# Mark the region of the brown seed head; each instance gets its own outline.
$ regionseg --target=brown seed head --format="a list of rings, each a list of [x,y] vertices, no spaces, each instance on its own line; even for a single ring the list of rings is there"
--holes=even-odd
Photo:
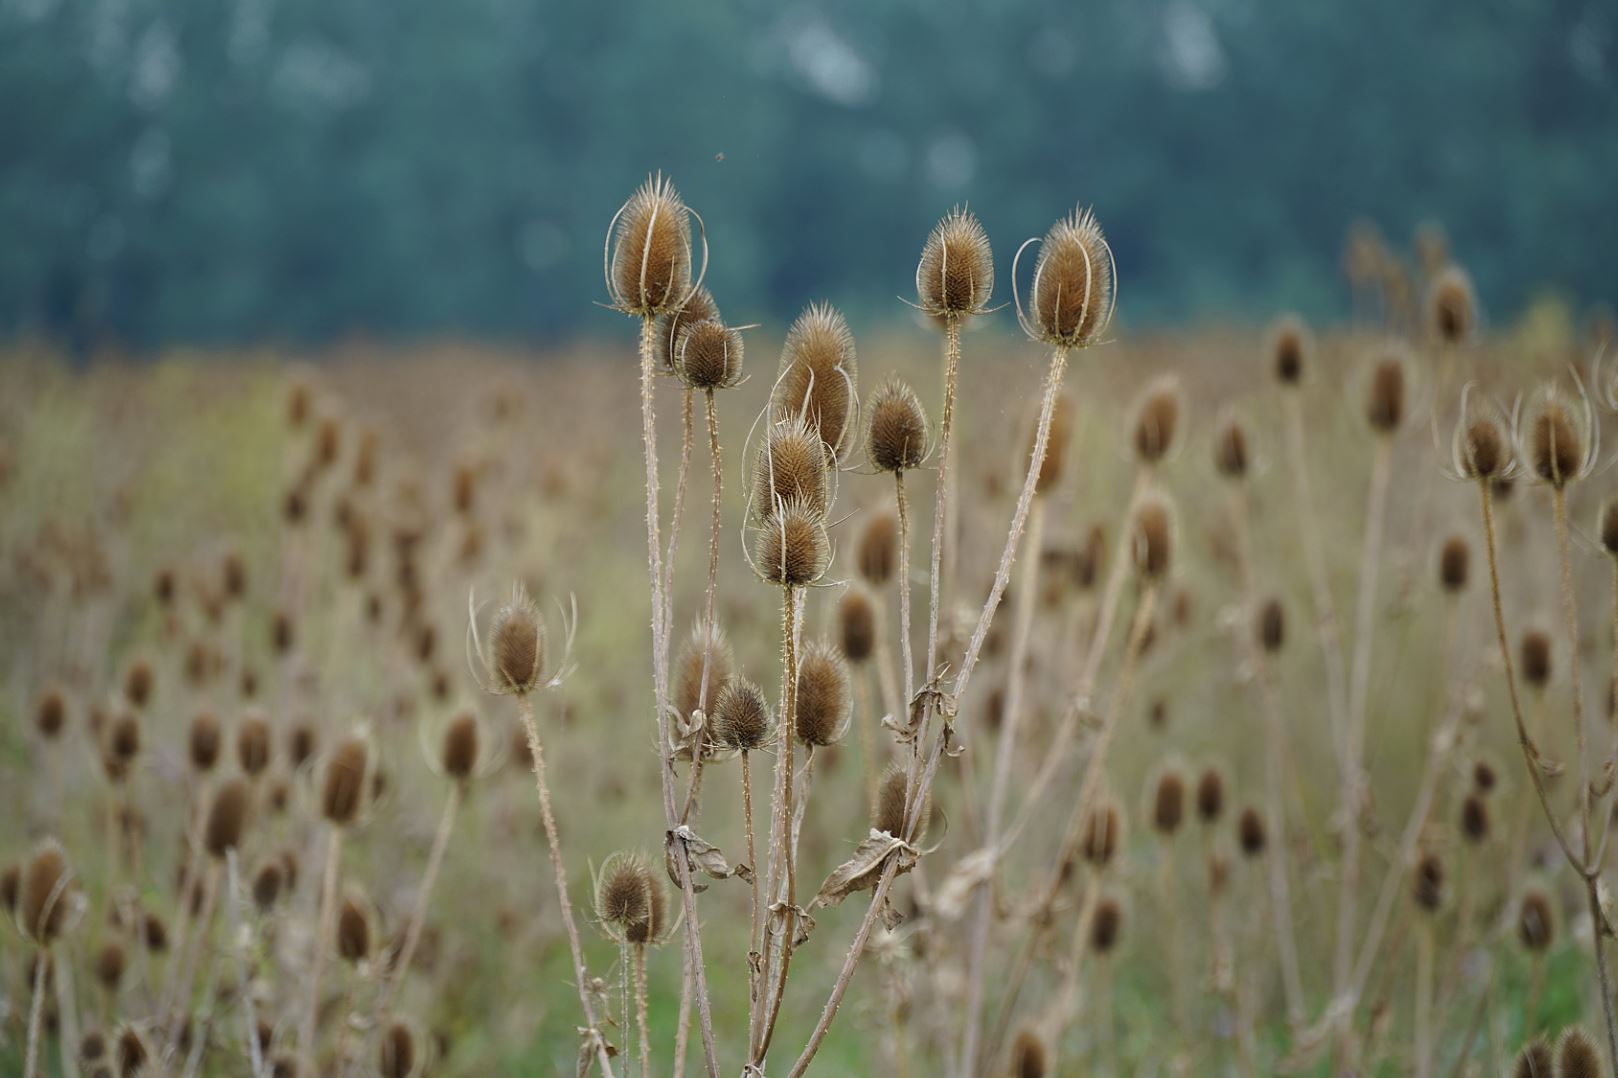
[[[649,902],[647,916],[628,925],[625,930],[626,939],[632,944],[640,945],[662,943],[669,927],[667,900],[660,880],[657,874],[647,871],[647,885]]]
[[[709,391],[736,386],[742,379],[744,352],[743,339],[739,331],[728,327],[716,319],[708,319],[693,323],[684,328],[677,340],[673,369],[684,385],[695,390]]]
[[[92,1030],[84,1034],[80,1041],[79,1052],[80,1061],[87,1064],[99,1061],[106,1053],[107,1049],[106,1038],[100,1031]]]
[[[122,944],[114,940],[104,943],[97,953],[95,961],[95,974],[103,989],[110,993],[116,992],[122,980],[126,967],[126,953]]]
[[[372,941],[370,918],[364,902],[353,896],[348,896],[344,901],[338,916],[336,930],[336,948],[340,957],[353,965],[368,959],[370,954]]]
[[[415,1035],[408,1024],[396,1021],[389,1024],[384,1032],[379,1046],[378,1069],[382,1078],[411,1078],[416,1068]]]
[[[125,713],[113,721],[107,731],[107,747],[109,756],[119,764],[126,766],[138,755],[141,745],[141,734],[139,722],[133,713]]]
[[[335,825],[347,826],[353,823],[359,814],[367,795],[370,775],[370,752],[368,744],[362,737],[353,736],[338,745],[327,761],[323,779],[321,806],[324,817]]]
[[[754,563],[766,582],[786,587],[802,587],[815,583],[823,576],[830,562],[830,544],[822,513],[802,501],[796,500],[783,506],[780,511],[765,521],[759,529],[755,543]]]
[[[154,685],[154,677],[151,665],[145,660],[137,660],[126,672],[124,684],[124,694],[128,703],[137,710],[145,708],[150,701]]]
[[[958,318],[982,313],[986,308],[993,290],[994,274],[992,254],[986,232],[972,212],[956,207],[934,227],[925,244],[916,273],[918,304],[924,312],[938,318]]]
[[[815,641],[808,645],[800,659],[796,686],[794,724],[797,737],[808,745],[823,747],[834,744],[842,738],[852,717],[852,684],[847,664],[837,650],[825,641]]]
[[[1012,1043],[1009,1065],[1009,1078],[1046,1078],[1050,1073],[1050,1054],[1043,1039],[1032,1027],[1025,1027],[1018,1032]]]
[[[1264,601],[1259,608],[1256,626],[1256,637],[1265,651],[1273,654],[1280,651],[1285,641],[1285,611],[1279,600],[1273,597]]]
[[[830,505],[830,458],[820,437],[802,416],[792,416],[771,422],[759,451],[753,478],[753,511],[757,520],[767,519],[782,504],[799,500],[824,514]]]
[[[239,778],[232,778],[220,786],[216,792],[206,820],[204,845],[208,853],[216,859],[223,858],[228,850],[239,847],[250,808],[250,793],[246,782]]]
[[[1183,409],[1183,396],[1178,380],[1171,376],[1164,376],[1149,385],[1136,406],[1132,426],[1131,442],[1135,453],[1141,464],[1150,466],[1161,462],[1174,446]]]
[[[892,578],[897,562],[898,529],[896,515],[884,511],[870,514],[860,534],[856,557],[859,573],[862,579],[874,589],[879,589]]]
[[[1522,453],[1537,478],[1557,488],[1582,476],[1585,469],[1586,443],[1585,426],[1575,418],[1575,414],[1559,396],[1552,396],[1543,400],[1538,408],[1531,413],[1526,427],[1527,437]]]
[[[1608,555],[1618,558],[1618,500],[1610,500],[1603,506],[1599,520],[1599,536],[1602,547]]]
[[[35,849],[23,873],[17,906],[19,927],[24,934],[38,944],[47,945],[53,942],[65,928],[74,897],[73,872],[61,847],[55,840],[47,840]]]
[[[681,337],[690,327],[702,322],[720,320],[720,312],[710,291],[705,287],[699,286],[690,292],[689,297],[679,309],[666,312],[658,317],[654,347],[657,365],[664,370],[676,370]]]
[[[1145,498],[1137,510],[1133,524],[1132,553],[1136,571],[1149,580],[1160,581],[1170,569],[1173,532],[1173,520],[1168,501],[1156,495]]]
[[[1163,837],[1170,838],[1177,832],[1184,817],[1185,789],[1185,776],[1176,768],[1170,767],[1157,778],[1152,805],[1152,827]]]
[[[1555,1078],[1553,1055],[1550,1047],[1542,1035],[1534,1038],[1523,1046],[1516,1058],[1512,1071],[1513,1078]]]
[[[1549,634],[1539,629],[1530,629],[1523,634],[1519,647],[1519,660],[1524,681],[1535,690],[1543,690],[1549,682],[1553,671],[1552,648]]]
[[[208,711],[197,715],[191,723],[188,740],[188,753],[192,769],[202,773],[210,772],[217,763],[221,748],[222,736],[219,721]]]
[[[1427,316],[1429,332],[1436,341],[1449,346],[1464,344],[1473,333],[1476,321],[1476,300],[1469,277],[1460,267],[1450,264],[1441,271],[1430,287],[1427,298]]]
[[[1581,1028],[1576,1026],[1565,1029],[1559,1038],[1556,1048],[1556,1078],[1604,1078],[1606,1071],[1594,1039]]]
[[[267,912],[274,906],[281,892],[284,881],[283,869],[280,862],[272,859],[261,864],[255,873],[251,888],[254,903],[260,912]]]
[[[890,377],[882,383],[868,404],[867,457],[872,467],[879,471],[900,472],[918,468],[928,455],[930,437],[928,423],[919,398],[907,384],[895,377]]]
[[[143,1071],[151,1055],[150,1049],[142,1032],[134,1025],[124,1024],[115,1040],[114,1053],[120,1078],[129,1078]],[[189,1037],[185,1037],[183,1047],[189,1047]]]
[[[441,757],[441,765],[445,774],[456,781],[465,782],[469,780],[477,767],[479,750],[479,732],[476,717],[469,712],[463,712],[451,720],[444,733]]]
[[[772,414],[779,417],[801,416],[810,427],[819,432],[832,460],[840,460],[854,439],[853,422],[857,409],[858,362],[853,338],[841,313],[823,302],[807,307],[790,326],[783,350],[772,405]]]
[[[1205,824],[1213,824],[1220,818],[1224,805],[1224,782],[1221,772],[1215,767],[1209,766],[1202,773],[1199,779],[1196,792],[1196,808],[1199,819]]]
[[[1249,806],[1243,809],[1237,820],[1238,844],[1243,854],[1250,858],[1257,857],[1265,851],[1267,844],[1267,826],[1263,817],[1256,808]]]
[[[1371,368],[1365,408],[1366,419],[1372,430],[1379,434],[1390,435],[1398,431],[1404,420],[1407,401],[1407,363],[1402,352],[1393,352],[1378,359]]]
[[[53,687],[42,693],[37,705],[35,715],[35,726],[41,737],[48,741],[55,740],[61,733],[66,724],[66,699],[61,689]]]
[[[906,797],[908,786],[908,775],[905,769],[897,764],[890,764],[884,771],[878,786],[877,798],[873,810],[872,827],[876,830],[898,837],[902,837],[905,819]],[[922,807],[917,838],[926,831],[930,822],[931,804]]]
[[[705,703],[710,713],[720,688],[730,677],[734,668],[734,656],[728,639],[721,626],[715,625],[711,639],[705,626],[700,623],[694,625],[678,658],[675,677],[675,704],[681,716],[687,719]],[[706,686],[704,690],[704,669],[706,663]]]
[[[1216,436],[1214,448],[1215,467],[1219,474],[1233,480],[1244,478],[1249,466],[1249,446],[1245,427],[1237,420],[1233,418],[1226,421]]]
[[[1120,844],[1121,814],[1115,804],[1109,802],[1091,808],[1084,823],[1081,838],[1080,853],[1085,861],[1098,868],[1105,867],[1112,861]]]
[[[271,733],[267,719],[261,712],[251,711],[243,717],[237,731],[236,745],[238,762],[243,772],[250,776],[256,776],[265,770],[270,762],[272,746]]]
[[[1295,387],[1301,382],[1312,351],[1312,341],[1304,323],[1295,316],[1288,315],[1280,319],[1271,330],[1270,341],[1270,356],[1273,373],[1282,387]]]
[[[1055,223],[1041,242],[1030,292],[1030,303],[1026,311],[1019,306],[1019,318],[1026,333],[1032,338],[1058,347],[1081,348],[1094,343],[1106,329],[1113,315],[1115,268],[1111,252],[1091,211],[1077,211]]]
[[[1473,765],[1473,782],[1476,789],[1480,792],[1485,794],[1494,789],[1498,779],[1494,765],[1486,759],[1477,759]]]
[[[1517,923],[1518,937],[1524,947],[1531,951],[1542,952],[1548,949],[1555,937],[1555,924],[1552,904],[1547,894],[1535,887],[1524,894],[1519,907]]]
[[[597,875],[594,901],[596,918],[615,939],[621,936],[634,924],[647,922],[651,912],[652,874],[644,859],[638,854],[618,851],[608,857]]]
[[[6,866],[0,873],[0,906],[8,916],[15,917],[21,888],[21,866],[14,864]]]
[[[1412,887],[1412,892],[1418,908],[1429,913],[1437,911],[1443,904],[1445,886],[1445,873],[1443,863],[1436,853],[1429,852],[1421,857],[1416,866]]]
[[[1463,838],[1474,844],[1480,844],[1488,839],[1490,828],[1490,821],[1487,804],[1480,795],[1472,794],[1463,799],[1461,808],[1460,827]]]
[[[648,318],[676,310],[685,303],[692,284],[692,243],[689,212],[671,182],[660,175],[648,179],[621,208],[617,217],[608,272],[608,286],[614,307],[627,314]]]
[[[1446,539],[1440,551],[1439,562],[1439,577],[1441,588],[1446,592],[1455,594],[1464,590],[1468,582],[1470,559],[1470,548],[1466,539],[1458,535],[1453,535]]]
[[[759,686],[739,676],[733,676],[723,683],[716,699],[713,711],[713,726],[715,737],[721,745],[743,751],[756,750],[769,743],[772,735],[773,722],[767,700]]]
[[[148,912],[141,927],[141,936],[147,950],[154,953],[160,953],[167,950],[168,940],[166,925],[160,916],[155,913]]]
[[[1121,936],[1123,924],[1123,911],[1121,906],[1114,898],[1104,897],[1095,907],[1090,932],[1090,944],[1095,953],[1103,955],[1108,954],[1115,949]]]
[[[843,656],[852,664],[857,666],[867,661],[873,654],[877,638],[876,611],[874,599],[868,590],[859,584],[852,584],[838,603],[838,640]]]
[[[546,646],[546,629],[537,607],[529,597],[522,583],[514,583],[510,600],[497,613],[490,632],[490,649],[485,661],[488,677],[497,691],[522,695],[531,692],[545,680]]]

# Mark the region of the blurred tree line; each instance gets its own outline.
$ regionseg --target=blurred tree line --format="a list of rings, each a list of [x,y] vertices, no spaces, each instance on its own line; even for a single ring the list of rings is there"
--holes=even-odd
[[[600,4],[489,0],[0,0],[0,332],[43,333],[75,345],[311,341],[354,332],[546,339],[607,328],[597,257],[610,214],[649,170],[668,171],[708,221],[712,286],[731,319],[781,322],[806,300],[825,296],[865,319],[899,316],[928,226],[955,202],[969,202],[986,221],[1001,261],[1001,296],[1016,244],[1080,201],[1094,205],[1115,247],[1131,323],[1262,318],[1281,306],[1342,318],[1341,246],[1349,222],[1367,217],[1402,245],[1420,221],[1441,221],[1497,321],[1548,287],[1580,301],[1612,297],[1618,262],[1618,9],[1608,0],[1363,0],[1339,5],[1258,0],[929,0]]]

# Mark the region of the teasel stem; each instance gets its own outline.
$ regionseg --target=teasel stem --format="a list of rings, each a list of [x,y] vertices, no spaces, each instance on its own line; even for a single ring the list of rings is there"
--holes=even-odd
[[[320,895],[317,934],[315,939],[304,1013],[300,1030],[299,1045],[303,1054],[312,1061],[316,1059],[316,1039],[320,981],[328,950],[335,932],[336,904],[340,857],[343,840],[343,827],[333,825],[330,829]]]
[[[667,618],[659,531],[658,480],[654,406],[656,319],[644,317],[639,338],[640,380],[647,505],[648,567],[652,593],[653,681],[660,760],[659,776],[667,828],[672,833],[680,820],[675,800],[674,777],[669,734]],[[686,951],[694,979],[709,1078],[719,1078],[694,892],[684,842],[673,834],[666,840],[678,847],[674,860],[684,904]],[[567,919],[574,951],[580,993],[587,1017],[591,1014],[584,985],[582,956],[569,910]],[[612,1074],[604,1047],[598,1044],[598,1055],[605,1074]],[[530,713],[527,717],[531,744],[537,745],[537,736]],[[540,779],[542,801],[548,802]],[[553,862],[560,864],[553,845]]]
[[[982,841],[992,850],[998,847],[1002,812],[1023,711],[1026,663],[1037,596],[1038,575],[1046,514],[1046,499],[1041,497],[1032,504],[1027,528],[1029,555],[1024,560],[1014,600],[1015,615],[1011,649],[1007,666],[1005,695]],[[998,874],[998,864],[975,896],[967,969],[968,993],[961,1053],[963,1063],[978,1061],[984,990],[983,968],[993,910],[993,877]],[[1043,454],[1036,460],[1036,469],[1043,461]]]
[[[940,616],[944,585],[943,558],[951,512],[953,427],[960,355],[960,320],[956,317],[946,317],[944,393],[940,415],[938,476],[936,482],[934,522],[930,571],[930,603],[926,681],[931,684],[937,671]],[[901,558],[905,547],[901,522]],[[901,590],[908,585],[901,573]],[[907,690],[905,706],[910,706],[910,696]],[[949,534],[948,541],[953,545],[956,536]]]
[[[1417,931],[1416,979],[1416,997],[1414,1009],[1415,1044],[1415,1078],[1427,1078],[1431,1074],[1432,1038],[1432,987],[1435,943],[1432,924],[1424,918]]]
[[[457,782],[451,786],[431,848],[421,884],[406,932],[402,947],[387,976],[385,989],[375,1011],[375,1026],[389,1013],[392,1002],[408,971],[424,927],[429,900],[438,875],[464,791],[463,783]]]
[[[750,752],[744,748],[741,752],[741,776],[745,839],[748,864],[751,870],[750,896],[749,951],[762,956],[760,933],[760,875],[756,854],[750,771]],[[749,996],[749,1025],[750,1041],[759,1001],[760,983],[750,957],[748,964]]]
[[[245,1033],[251,1070],[254,1078],[263,1078],[266,1072],[257,1032],[257,1019],[252,990],[253,963],[243,951],[240,955],[242,970],[242,996]],[[228,890],[227,899],[230,911],[230,929],[234,946],[239,946],[238,938],[241,927],[241,889],[236,847],[226,849]]]
[[[914,666],[911,638],[911,613],[909,567],[909,510],[903,470],[893,472],[895,480],[898,529],[898,554],[897,583],[900,616],[899,633],[903,670],[902,679],[903,693],[901,707],[908,708],[914,695]],[[901,722],[905,715],[895,712],[894,719]],[[937,632],[935,626],[929,632]],[[929,647],[936,646],[931,641]]]
[[[50,949],[40,951],[36,958],[29,1019],[24,1071],[25,1078],[37,1078],[39,1073],[38,1062],[43,1021],[45,985],[46,974],[54,962]]]
[[[778,834],[771,842],[779,845],[779,869],[771,874],[770,898],[776,902],[777,889],[784,882],[785,909],[773,992],[767,992],[752,1058],[752,1063],[761,1068],[766,1057],[778,1016],[792,955],[796,926],[795,906],[796,898],[795,845],[792,823],[794,812],[793,775],[794,744],[796,740],[795,716],[798,663],[797,640],[798,588],[785,585],[783,592],[782,638],[783,662],[777,792],[772,829],[778,828]],[[771,949],[772,921],[766,918],[764,955],[768,971]]]
[[[527,739],[541,808],[543,825],[558,895],[558,901],[570,946],[576,984],[584,1017],[595,1036],[596,1056],[604,1076],[611,1076],[613,1072],[589,995],[585,962],[567,888],[565,869],[561,858],[559,834],[552,811],[542,748],[529,695],[522,692],[516,696]],[[328,874],[335,883],[335,856],[328,868]],[[332,934],[323,930],[323,939]]]
[[[1583,862],[1587,873],[1598,868],[1591,862],[1592,850],[1589,762],[1585,724],[1579,630],[1576,600],[1572,582],[1569,530],[1567,516],[1565,487],[1558,485],[1553,488],[1554,515],[1560,570],[1560,588],[1569,653],[1569,674],[1572,690],[1572,709],[1576,740],[1576,752],[1580,762],[1579,804],[1583,850]],[[1596,948],[1599,953],[1601,932],[1596,931]]]
[[[646,945],[636,944],[633,953],[635,984],[637,1025],[640,1055],[640,1070],[641,1078],[647,1078],[651,1076],[646,961]]]
[[[632,1066],[629,1061],[634,1058],[629,1047],[631,1024],[629,1001],[630,984],[632,975],[629,945],[626,935],[620,933],[618,938],[619,954],[620,1021],[623,1032],[624,1048],[623,1053],[626,1075],[632,1073]]]
[[[722,460],[715,403],[713,391],[709,389],[705,393],[705,410],[713,484],[711,507],[708,568],[704,605],[704,621],[706,637],[699,691],[699,706],[707,715],[710,696],[711,663],[716,635],[715,615],[714,611],[719,560],[719,545],[722,522]],[[681,817],[682,822],[688,822],[695,808],[705,756],[704,745],[707,735],[706,726],[698,735],[698,741],[693,753],[692,771]]]
[[[1351,676],[1342,791],[1344,822],[1336,939],[1335,986],[1339,995],[1347,988],[1352,972],[1353,943],[1355,936],[1361,829],[1360,810],[1364,780],[1362,762],[1364,729],[1375,626],[1374,615],[1392,457],[1391,437],[1378,436],[1375,443],[1368,499],[1356,613],[1355,642]]]

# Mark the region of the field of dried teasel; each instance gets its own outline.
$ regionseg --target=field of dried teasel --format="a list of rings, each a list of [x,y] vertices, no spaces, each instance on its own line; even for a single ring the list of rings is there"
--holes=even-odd
[[[7,922],[0,951],[0,1066],[6,1073],[151,1074],[1564,1074],[1612,1073],[1606,822],[1611,818],[1618,526],[1599,438],[1618,401],[1599,337],[1544,316],[1485,331],[1464,275],[1429,236],[1411,259],[1361,231],[1347,253],[1353,327],[1127,335],[1111,324],[1121,281],[1097,219],[1079,210],[1000,264],[970,214],[949,213],[921,248],[910,324],[855,342],[835,307],[813,304],[788,328],[730,326],[703,287],[704,229],[665,182],[648,182],[611,224],[604,300],[631,318],[622,341],[528,359],[478,347],[338,348],[314,361],[195,354],[76,370],[21,344],[0,364],[0,861]]]

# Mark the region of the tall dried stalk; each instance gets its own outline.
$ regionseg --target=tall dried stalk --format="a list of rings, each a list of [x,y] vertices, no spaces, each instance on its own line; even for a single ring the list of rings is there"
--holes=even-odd
[[[429,853],[429,857],[400,952],[386,976],[385,987],[374,1012],[373,1025],[379,1025],[381,1019],[387,1015],[399,987],[404,980],[423,931],[429,900],[441,866],[460,803],[464,795],[464,786],[458,782],[452,785]]]
[[[952,485],[951,474],[955,402],[961,353],[959,316],[948,316],[945,320],[944,384],[939,433],[939,461],[935,492],[934,522],[929,579],[930,599],[926,683],[934,681],[938,663],[940,611],[944,600],[943,590],[946,582],[942,566],[947,538],[952,546],[955,538],[948,530]],[[905,706],[910,707],[910,697],[907,690]],[[901,576],[901,587],[906,584]]]
[[[305,997],[305,1004],[299,1036],[300,1051],[312,1061],[316,1059],[316,1046],[320,980],[335,930],[337,888],[344,828],[332,824],[328,839],[318,909],[316,935]],[[184,992],[179,1000],[184,1003]]]
[[[45,984],[46,975],[52,964],[52,960],[47,950],[36,953],[36,958],[28,1025],[24,1071],[25,1078],[38,1078],[38,1061],[43,1023]]]
[[[765,919],[762,954],[765,965],[764,991],[751,1058],[752,1065],[762,1068],[774,1031],[784,993],[796,934],[796,858],[792,822],[794,801],[793,784],[793,760],[796,737],[795,718],[798,665],[797,637],[799,613],[799,588],[785,585],[782,589],[782,682],[775,804],[772,810],[772,867],[769,891],[772,903],[785,902],[779,931],[774,915]],[[772,956],[773,937],[779,937],[779,952]],[[770,989],[770,974],[773,969],[775,985]]]

